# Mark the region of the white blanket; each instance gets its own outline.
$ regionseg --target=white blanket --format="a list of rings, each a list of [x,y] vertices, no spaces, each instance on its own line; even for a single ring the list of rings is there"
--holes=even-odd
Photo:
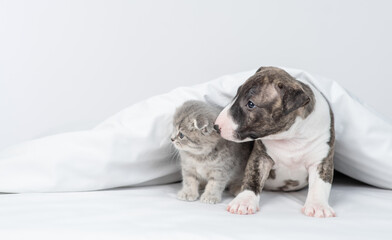
[[[4,150],[0,152],[0,192],[49,192],[94,190],[145,184],[163,184],[180,180],[179,167],[178,162],[173,157],[173,151],[169,138],[172,118],[175,108],[187,100],[194,99],[202,100],[222,106],[226,105],[234,95],[237,89],[255,71],[251,71],[226,76],[197,86],[178,88],[169,93],[151,98],[127,108],[105,121],[94,129],[85,131],[60,134],[22,143]],[[336,169],[352,177],[373,185],[386,188],[392,188],[392,124],[374,113],[352,97],[336,82],[320,77],[314,77],[300,70],[285,69],[298,80],[313,84],[324,93],[331,103],[335,113],[336,133]]]

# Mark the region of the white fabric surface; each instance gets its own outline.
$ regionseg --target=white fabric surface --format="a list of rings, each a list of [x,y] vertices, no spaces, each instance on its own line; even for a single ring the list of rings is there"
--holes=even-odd
[[[254,215],[234,215],[225,211],[226,204],[233,198],[225,192],[222,204],[209,205],[198,202],[183,202],[174,197],[182,185],[175,184],[147,187],[128,188],[93,192],[59,193],[0,194],[0,231],[1,239],[61,239],[112,239],[160,239],[264,239],[319,240],[344,239],[367,240],[371,239],[384,240],[390,239],[391,234],[392,204],[392,191],[375,188],[346,178],[338,178],[332,188],[330,203],[337,213],[337,218],[321,219],[306,217],[300,211],[306,197],[306,190],[288,193],[264,191],[261,196],[261,211]]]
[[[0,152],[0,192],[49,192],[94,190],[144,184],[169,183],[180,179],[179,166],[173,156],[169,139],[172,118],[175,108],[187,100],[196,99],[223,106],[229,103],[238,88],[255,71],[250,71],[222,77],[210,82],[191,87],[178,88],[169,93],[151,98],[127,108],[105,121],[93,130],[60,134],[27,142],[11,147]],[[286,69],[291,75],[304,82],[311,82],[328,97],[335,113],[336,133],[336,169],[352,177],[373,185],[392,189],[392,124],[373,113],[367,108],[349,95],[338,83],[321,77],[314,77],[300,70]]]

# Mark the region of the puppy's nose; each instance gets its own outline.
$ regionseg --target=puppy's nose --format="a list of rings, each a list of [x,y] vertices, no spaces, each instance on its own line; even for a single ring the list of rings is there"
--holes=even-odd
[[[218,133],[219,134],[220,134],[220,130],[219,125],[215,124],[213,127]]]

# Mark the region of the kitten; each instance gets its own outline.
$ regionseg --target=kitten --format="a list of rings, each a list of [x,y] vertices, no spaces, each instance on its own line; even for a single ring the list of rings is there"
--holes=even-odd
[[[176,149],[178,149],[181,158],[181,162],[183,181],[183,187],[178,193],[177,198],[181,200],[190,201],[195,201],[199,196],[199,187],[205,185],[205,190],[199,199],[205,203],[216,203],[220,202],[222,193],[227,186],[234,195],[239,193],[247,161],[251,152],[253,146],[253,142],[241,143],[234,143],[221,138],[220,134],[214,128],[214,122],[222,109],[212,106],[200,101],[187,101],[176,110],[173,123],[174,127],[171,139]]]

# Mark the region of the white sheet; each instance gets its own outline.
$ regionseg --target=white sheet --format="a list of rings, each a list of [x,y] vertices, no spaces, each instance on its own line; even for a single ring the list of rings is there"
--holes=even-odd
[[[303,240],[338,239],[375,239],[380,240],[389,239],[392,234],[392,191],[375,188],[341,176],[336,179],[332,189],[330,203],[337,213],[337,218],[319,219],[304,216],[300,211],[306,196],[306,190],[291,193],[273,192],[263,192],[261,196],[261,211],[254,215],[233,215],[225,211],[225,207],[232,197],[226,193],[221,204],[209,205],[198,202],[183,202],[175,199],[176,192],[182,187],[179,183],[175,184],[147,187],[140,187],[92,192],[66,193],[50,193],[0,194],[0,239],[8,239],[125,239],[219,239],[299,239]]]

